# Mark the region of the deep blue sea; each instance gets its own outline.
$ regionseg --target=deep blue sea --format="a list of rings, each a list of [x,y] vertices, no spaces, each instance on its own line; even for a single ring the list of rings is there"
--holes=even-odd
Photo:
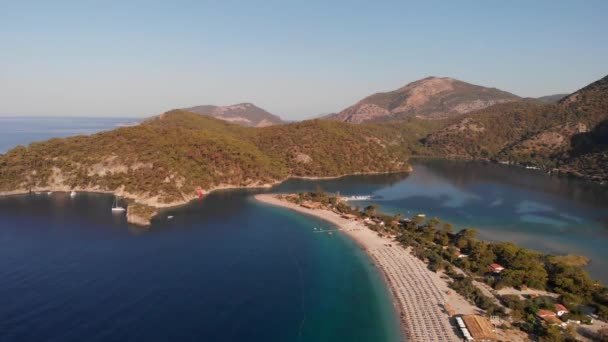
[[[315,227],[329,227],[327,223],[286,210],[257,203],[252,199],[253,189],[217,192],[184,206],[163,211],[148,230],[127,225],[124,216],[111,214],[112,196],[96,194],[80,194],[73,199],[63,193],[16,196],[0,199],[0,340],[37,341],[183,341],[397,341],[401,338],[390,299],[380,276],[364,253],[346,236],[313,233]],[[475,227],[485,239],[514,241],[530,248],[558,254],[577,253],[592,258],[589,270],[593,276],[607,282],[608,232],[608,188],[584,181],[549,176],[522,168],[482,163],[442,161],[417,161],[411,175],[402,174],[346,177],[333,180],[290,180],[270,190],[274,193],[316,189],[317,184],[329,191],[340,191],[343,195],[370,194],[381,196],[376,202],[384,211],[409,215],[423,213],[450,221],[458,228]],[[111,129],[114,124],[109,123],[93,130]],[[27,137],[19,136],[19,143],[27,143]]]
[[[0,341],[400,341],[401,336],[391,301],[380,275],[363,252],[346,236],[313,233],[313,227],[331,228],[323,221],[255,202],[248,191],[215,192],[203,200],[166,212],[147,230],[128,225],[123,214],[113,215],[110,210],[114,197],[98,194],[80,194],[74,199],[63,193],[0,197]],[[111,128],[121,120],[100,120],[26,119],[11,122],[0,129],[18,132],[6,145],[22,144],[45,137],[45,124],[65,135],[88,133]],[[38,128],[28,141],[33,126]]]
[[[117,128],[119,124],[130,124],[136,122],[141,119],[129,118],[116,118],[112,117],[108,118],[70,117],[0,117],[0,153],[4,153],[14,146],[21,145],[26,145],[32,142],[41,141],[56,137],[63,137],[86,134],[91,134],[106,130]]]

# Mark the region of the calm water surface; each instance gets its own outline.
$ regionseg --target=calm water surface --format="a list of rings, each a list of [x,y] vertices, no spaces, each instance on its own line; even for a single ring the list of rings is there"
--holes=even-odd
[[[76,117],[0,117],[0,153],[4,153],[14,146],[21,145],[25,145],[37,141],[43,141],[52,138],[96,133],[102,131],[116,128],[118,124],[131,123],[135,122],[139,119],[127,118],[98,118]]]
[[[111,215],[112,196],[80,193],[74,200],[65,194],[20,196],[0,199],[0,315],[0,340],[45,341],[318,341],[399,341],[400,335],[392,305],[379,275],[363,252],[343,235],[314,234],[313,227],[330,228],[326,223],[288,211],[259,204],[242,191],[211,194],[204,200],[166,213],[176,216],[172,221],[163,216],[149,231],[126,225],[123,215]]]
[[[593,277],[608,283],[608,230],[608,187],[580,180],[561,177],[550,177],[540,172],[517,167],[478,162],[440,161],[419,161],[414,163],[414,171],[411,175],[373,176],[359,176],[319,182],[322,187],[330,191],[341,191],[344,195],[361,194],[373,194],[382,198],[374,201],[382,211],[390,213],[402,213],[409,216],[424,212],[429,218],[435,216],[452,223],[458,228],[476,228],[480,237],[487,240],[512,241],[529,248],[555,254],[573,253],[587,256],[592,260],[588,268]],[[292,180],[283,185],[287,188],[309,188],[305,181]],[[371,203],[362,201],[351,203],[362,207]]]

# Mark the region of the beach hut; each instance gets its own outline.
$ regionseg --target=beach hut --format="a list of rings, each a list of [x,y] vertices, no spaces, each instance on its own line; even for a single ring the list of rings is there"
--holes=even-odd
[[[505,268],[501,265],[496,263],[493,263],[489,265],[489,268],[492,273],[498,274],[502,272]]]
[[[490,321],[486,318],[478,315],[465,315],[461,317],[465,324],[467,329],[474,341],[496,341],[498,340],[494,330],[494,328]]]
[[[540,309],[536,314],[537,316],[541,318],[550,317],[556,317],[556,313],[550,310]]]
[[[557,316],[561,317],[563,315],[569,312],[567,308],[563,305],[558,303],[559,304],[555,304],[554,306]]]

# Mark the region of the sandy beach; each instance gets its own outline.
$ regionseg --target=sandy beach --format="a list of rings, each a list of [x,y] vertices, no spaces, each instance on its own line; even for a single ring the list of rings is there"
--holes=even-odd
[[[267,204],[279,206],[320,218],[334,225],[341,231],[355,240],[370,257],[381,271],[393,297],[393,302],[400,317],[401,324],[404,334],[409,341],[460,341],[455,329],[451,324],[446,309],[446,305],[458,314],[472,314],[480,311],[459,295],[449,290],[446,280],[442,279],[440,275],[429,270],[423,262],[412,255],[409,250],[404,248],[388,237],[381,237],[360,222],[343,218],[339,215],[331,211],[320,209],[308,209],[287,201],[282,200],[271,194],[255,195],[256,199]]]

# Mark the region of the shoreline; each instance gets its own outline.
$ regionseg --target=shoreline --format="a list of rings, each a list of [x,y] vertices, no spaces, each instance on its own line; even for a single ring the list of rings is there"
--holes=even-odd
[[[413,168],[411,164],[407,170],[395,171],[370,172],[359,172],[344,174],[336,176],[324,176],[326,177],[321,176],[317,177],[313,176],[292,176],[288,177],[285,181],[291,179],[318,180],[326,180],[337,179],[350,176],[374,175],[383,175],[390,174],[405,173],[409,173],[413,172]]]
[[[355,242],[367,255],[374,266],[380,271],[388,293],[390,294],[403,337],[409,341],[461,341],[451,323],[445,308],[446,304],[460,312],[478,313],[479,309],[469,303],[459,295],[450,291],[445,280],[441,279],[440,275],[430,271],[422,261],[410,254],[410,250],[404,248],[390,238],[380,236],[360,222],[344,218],[332,211],[321,209],[308,209],[292,203],[277,198],[275,194],[260,194],[253,196],[256,200],[269,205],[278,206],[321,219],[335,226]]]
[[[73,188],[63,185],[51,186],[27,189],[21,189],[6,191],[0,191],[0,197],[4,197],[28,194],[38,192],[45,193],[49,192],[68,193],[72,191],[99,194],[110,194],[127,200],[131,200],[136,204],[148,206],[154,209],[156,214],[150,217],[141,217],[137,216],[133,221],[127,221],[136,225],[146,227],[151,225],[151,220],[158,214],[158,210],[173,208],[185,205],[194,200],[198,199],[198,195],[196,195],[194,189],[191,196],[184,196],[185,199],[167,203],[160,202],[152,196],[152,198],[125,192],[121,189],[115,190],[105,190],[94,187],[79,187]],[[269,189],[291,179],[323,180],[328,179],[337,179],[348,176],[363,175],[373,175],[403,173],[410,173],[414,170],[410,164],[408,170],[394,171],[372,172],[360,172],[335,176],[321,177],[289,176],[283,179],[272,182],[262,184],[246,185],[238,185],[220,184],[204,191],[206,196],[212,192],[224,190],[251,189]]]

